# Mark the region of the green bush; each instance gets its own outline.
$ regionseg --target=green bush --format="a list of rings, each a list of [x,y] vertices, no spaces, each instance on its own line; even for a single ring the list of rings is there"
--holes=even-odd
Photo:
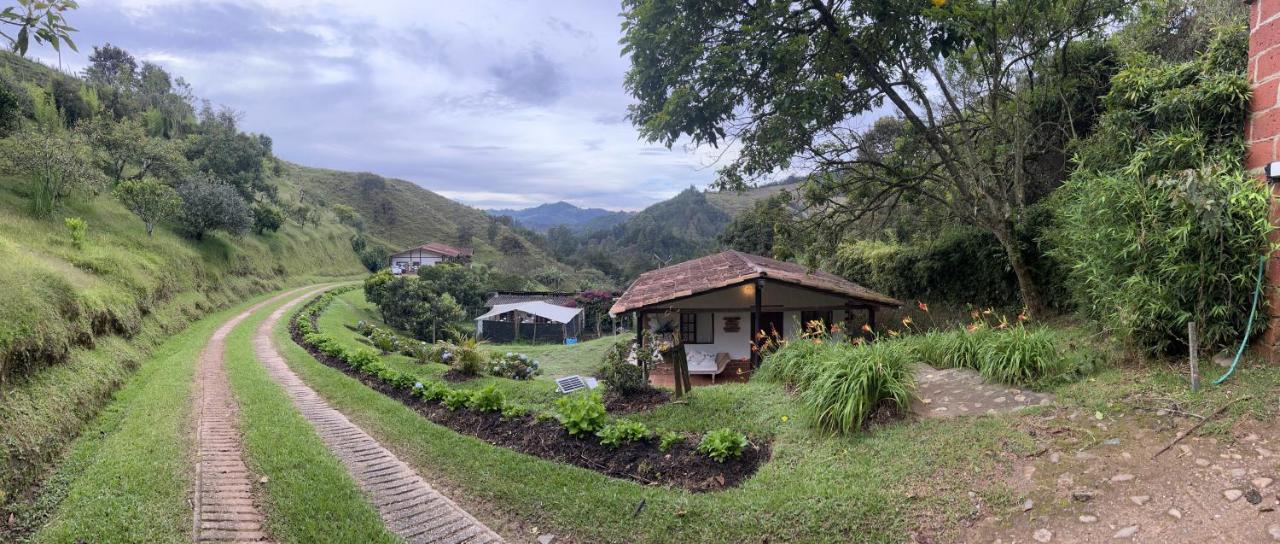
[[[466,407],[471,401],[472,395],[470,391],[457,389],[459,390],[448,390],[444,392],[441,398],[441,403],[450,410],[455,410]]]
[[[86,221],[78,217],[69,217],[64,219],[64,223],[67,229],[72,245],[77,249],[83,249],[87,236],[87,230],[88,226]]]
[[[972,227],[951,227],[943,230],[936,236],[923,243],[903,244],[869,241],[842,244],[837,250],[832,263],[835,273],[893,296],[923,298],[930,301],[983,305],[1006,306],[1017,302],[1017,285],[1005,252],[992,233]],[[955,270],[964,270],[964,274],[957,274]]]
[[[597,392],[591,391],[566,395],[556,400],[555,405],[555,416],[568,432],[573,435],[594,433],[602,428],[606,423],[606,411],[601,398]]]
[[[1043,377],[1051,376],[1062,371],[1063,361],[1059,355],[1053,334],[1044,328],[1034,328],[1016,325],[1008,329],[989,334],[987,341],[980,347],[980,359],[979,372],[986,378],[1010,385],[1027,385]]]
[[[884,402],[891,402],[899,409],[905,409],[910,402],[913,379],[910,352],[901,342],[881,341],[863,345],[822,343],[825,347],[825,362],[801,397],[814,416],[813,421],[821,430],[838,433],[849,433],[860,429],[868,416]]]
[[[416,383],[414,387],[415,394],[421,399],[428,402],[442,400],[445,394],[449,391],[448,387],[441,383],[432,381]]]
[[[697,452],[702,454],[718,462],[722,463],[731,458],[736,458],[740,457],[748,444],[747,437],[742,433],[725,428],[708,432],[697,446]]]
[[[830,344],[811,341],[787,342],[765,357],[765,362],[754,374],[753,378],[803,389],[808,387],[822,367],[830,363],[830,357],[835,354],[837,346]]]
[[[605,384],[610,390],[623,395],[634,394],[651,389],[645,374],[645,369],[638,365],[629,363],[633,342],[628,340],[615,343],[605,352],[602,365],[598,372]]]
[[[539,362],[524,354],[509,352],[501,356],[496,355],[492,356],[489,365],[489,375],[517,380],[527,380],[541,373]]]
[[[616,448],[624,444],[642,440],[648,437],[650,433],[649,429],[641,422],[626,420],[619,420],[611,424],[607,425],[595,434],[601,439],[601,444],[612,448]]]
[[[529,409],[520,405],[512,403],[506,403],[501,410],[501,415],[503,419],[511,419],[521,417],[529,413]]]
[[[398,351],[400,347],[400,338],[394,332],[376,327],[369,337],[370,341],[374,347],[378,348],[383,354],[387,354]]]
[[[668,431],[660,434],[659,445],[660,451],[665,452],[670,450],[676,444],[684,441],[685,439],[684,435],[673,431]]]
[[[353,353],[348,353],[347,363],[356,370],[365,371],[369,371],[381,364],[380,360],[377,353],[366,349],[360,349]]]
[[[1250,91],[1246,70],[1248,33],[1244,27],[1220,29],[1207,49],[1193,60],[1173,64],[1148,55],[1133,57],[1114,77],[1111,92],[1103,98],[1104,112],[1091,136],[1077,143],[1076,170],[1054,197],[1058,226],[1049,236],[1059,261],[1069,264],[1068,287],[1079,308],[1135,347],[1153,356],[1184,352],[1188,321],[1197,321],[1201,347],[1210,353],[1227,347],[1245,334],[1260,259],[1269,252],[1268,189],[1242,169],[1243,133]],[[1252,327],[1262,329],[1266,320],[1256,320]]]
[[[505,398],[503,393],[495,387],[497,386],[492,384],[484,388],[474,391],[468,404],[468,407],[482,412],[498,412],[502,411],[505,405]]]

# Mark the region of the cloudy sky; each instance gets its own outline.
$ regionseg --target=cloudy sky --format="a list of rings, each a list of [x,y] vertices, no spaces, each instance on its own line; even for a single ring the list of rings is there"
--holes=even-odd
[[[300,0],[86,0],[69,17],[82,52],[62,55],[63,67],[82,68],[92,47],[109,41],[188,79],[197,95],[242,112],[244,129],[271,135],[279,157],[305,165],[367,171],[410,180],[449,197],[480,207],[524,207],[558,200],[613,209],[639,209],[691,185],[704,186],[714,178],[718,150],[663,147],[643,142],[624,116],[630,99],[621,85],[629,61],[620,55],[619,5],[606,0],[478,1],[457,2],[400,0],[324,1]],[[57,64],[50,51],[34,55]]]

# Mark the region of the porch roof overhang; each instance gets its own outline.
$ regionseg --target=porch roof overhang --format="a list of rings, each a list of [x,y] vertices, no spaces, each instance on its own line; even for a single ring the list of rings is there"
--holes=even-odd
[[[667,308],[689,299],[754,283],[762,279],[770,283],[782,283],[844,299],[847,306],[900,307],[901,301],[876,292],[838,276],[819,270],[809,269],[800,265],[734,251],[727,251],[644,273],[636,280],[610,309],[610,314],[617,315],[625,312]]]

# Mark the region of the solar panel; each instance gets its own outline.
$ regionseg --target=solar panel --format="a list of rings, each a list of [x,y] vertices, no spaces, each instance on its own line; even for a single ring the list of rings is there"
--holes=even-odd
[[[580,375],[573,375],[562,378],[556,379],[557,387],[557,391],[563,393],[569,393],[589,387]]]

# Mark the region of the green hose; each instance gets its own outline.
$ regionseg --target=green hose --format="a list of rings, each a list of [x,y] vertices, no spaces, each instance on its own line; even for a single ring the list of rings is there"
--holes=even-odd
[[[1269,255],[1263,255],[1260,261],[1256,280],[1256,284],[1249,317],[1241,344],[1236,354],[1228,371],[1214,382],[1214,385],[1220,385],[1233,374],[1242,355],[1246,348],[1252,327],[1255,318],[1258,301],[1262,288],[1262,281],[1267,260]]]

